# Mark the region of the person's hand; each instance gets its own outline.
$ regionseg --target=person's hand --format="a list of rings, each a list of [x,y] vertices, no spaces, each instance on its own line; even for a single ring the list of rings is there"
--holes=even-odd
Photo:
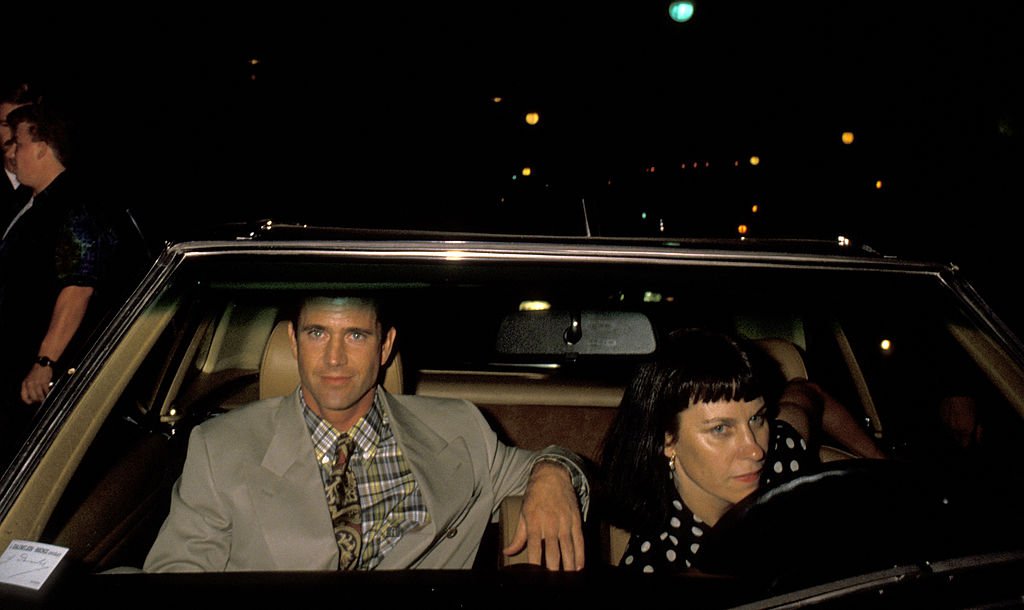
[[[539,462],[534,465],[525,493],[519,522],[513,540],[502,551],[507,556],[515,555],[526,547],[528,564],[543,565],[550,570],[578,571],[584,567],[584,542],[582,530],[582,521],[577,496],[573,488],[570,475],[566,467],[553,462]]]
[[[35,364],[23,381],[21,385],[21,399],[26,404],[31,404],[40,403],[46,396],[52,386],[53,370],[51,367],[46,367]]]

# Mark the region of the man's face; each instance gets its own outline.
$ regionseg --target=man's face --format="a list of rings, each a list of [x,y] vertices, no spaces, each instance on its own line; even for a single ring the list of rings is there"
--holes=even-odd
[[[676,456],[675,469],[677,487],[684,502],[699,517],[712,525],[732,506],[758,488],[769,437],[769,425],[766,419],[764,399],[751,401],[721,401],[692,404],[679,414],[679,428],[675,438],[666,436],[665,457]]]
[[[52,153],[46,143],[33,141],[29,124],[23,122],[18,125],[13,137],[14,143],[12,147],[14,163],[14,170],[19,181],[36,190],[44,186],[44,168],[43,159]]]
[[[380,368],[389,358],[395,335],[393,328],[383,333],[373,307],[359,300],[318,298],[307,302],[299,317],[299,328],[292,328],[292,346],[298,362],[299,374],[306,401],[313,410],[341,431],[345,431],[370,409]]]
[[[0,103],[0,143],[3,147],[4,167],[10,171],[14,172],[13,142],[13,134],[7,122],[7,115],[13,110],[19,106],[9,102]]]

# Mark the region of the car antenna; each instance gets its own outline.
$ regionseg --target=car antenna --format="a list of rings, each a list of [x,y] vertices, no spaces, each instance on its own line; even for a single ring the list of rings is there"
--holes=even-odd
[[[585,198],[581,198],[581,203],[585,228],[585,237],[592,237],[590,229],[589,223],[585,201]]]

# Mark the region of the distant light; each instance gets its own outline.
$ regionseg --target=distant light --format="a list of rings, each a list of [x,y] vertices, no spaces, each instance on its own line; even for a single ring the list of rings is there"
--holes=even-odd
[[[875,186],[876,190],[880,190],[882,188],[883,184],[881,180],[877,180],[875,184]]]
[[[647,303],[654,302],[661,302],[663,296],[659,293],[650,291],[645,291],[643,295],[643,302]]]
[[[673,21],[681,23],[685,22],[691,19],[693,16],[695,8],[695,3],[692,1],[680,0],[682,1],[674,1],[670,3],[668,11],[670,17]]]
[[[734,163],[734,167],[739,167],[740,163],[739,160],[735,160]]]
[[[748,231],[748,226],[744,224],[740,224],[737,228],[738,233],[741,235],[745,235]]]
[[[884,351],[889,351],[892,349],[892,345],[891,341],[887,339],[883,339],[880,344],[880,348]]]
[[[251,58],[249,61],[250,65],[255,65],[253,66],[260,64],[259,59],[255,58]]]
[[[499,96],[496,96],[492,98],[492,101],[495,103],[501,103],[503,100],[503,98]]]
[[[518,306],[519,311],[543,311],[551,309],[551,305],[549,302],[540,300],[529,300],[527,301],[522,301]]]
[[[847,145],[851,144],[854,140],[854,136],[853,132],[847,131],[842,133],[841,138],[842,142]]]
[[[536,125],[539,121],[539,113],[535,112],[530,112],[525,115],[525,122],[530,125]]]
[[[529,167],[524,167],[521,172],[523,176],[530,176],[532,173],[532,169]]]
[[[646,212],[642,212],[641,214],[641,218],[642,220],[646,220],[647,218],[647,214]]]
[[[760,161],[760,157],[755,155],[750,157],[749,162],[751,165],[755,166],[759,165]]]
[[[755,214],[759,211],[759,205],[757,204],[753,204],[751,208],[751,212]]]
[[[846,247],[850,245],[850,239],[842,235],[837,236],[837,242],[839,246],[844,247]]]

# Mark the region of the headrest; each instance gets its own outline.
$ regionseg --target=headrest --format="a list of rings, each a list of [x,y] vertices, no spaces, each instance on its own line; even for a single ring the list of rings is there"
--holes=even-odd
[[[766,353],[779,363],[782,373],[788,381],[796,378],[808,378],[807,369],[799,349],[791,342],[785,339],[775,338],[763,338],[755,341]]]
[[[288,329],[288,321],[282,320],[277,322],[266,344],[261,362],[259,378],[259,395],[260,399],[291,394],[299,384],[299,377],[296,359],[292,354]],[[402,367],[399,355],[395,353],[386,371],[383,386],[389,393],[401,394],[403,389],[402,376]]]

